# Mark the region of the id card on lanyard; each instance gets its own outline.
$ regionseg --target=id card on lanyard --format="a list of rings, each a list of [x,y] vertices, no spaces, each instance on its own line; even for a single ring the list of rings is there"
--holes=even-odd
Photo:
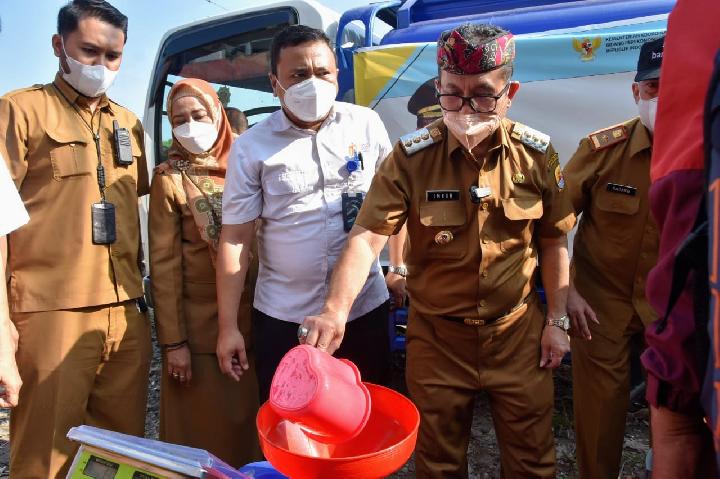
[[[354,152],[354,154],[346,159],[346,169],[348,174],[346,191],[341,194],[342,206],[343,227],[345,232],[349,232],[352,228],[362,205],[364,198],[363,192],[359,190],[360,185],[355,183],[361,176],[361,171],[364,170],[364,163],[362,153],[358,152]]]
[[[116,240],[116,227],[115,204],[106,201],[105,190],[106,186],[105,169],[102,163],[102,157],[100,143],[100,138],[102,115],[102,110],[99,108],[98,121],[98,127],[97,132],[93,129],[92,124],[87,122],[75,105],[67,98],[57,86],[53,84],[55,88],[68,104],[75,111],[79,118],[88,129],[92,135],[95,145],[98,164],[96,169],[97,173],[97,181],[100,193],[101,201],[91,204],[92,241],[95,245],[106,245],[113,244]],[[117,137],[117,122],[114,123]],[[93,114],[91,121],[95,118]]]

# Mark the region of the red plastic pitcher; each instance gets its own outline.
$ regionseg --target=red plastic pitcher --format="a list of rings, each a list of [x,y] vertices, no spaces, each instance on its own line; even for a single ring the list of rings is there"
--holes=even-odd
[[[363,383],[357,367],[350,361],[335,358],[329,354],[307,345],[301,345],[292,349],[284,356],[275,372],[271,386],[269,403],[273,410],[280,416],[301,426],[311,438],[321,442],[337,444],[350,440],[360,433],[370,417],[371,405],[370,393]]]

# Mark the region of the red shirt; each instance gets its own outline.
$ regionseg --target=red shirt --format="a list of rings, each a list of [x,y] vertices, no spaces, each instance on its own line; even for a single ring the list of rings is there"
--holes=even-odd
[[[720,3],[716,0],[679,0],[669,18],[661,76],[661,84],[651,166],[652,185],[650,191],[651,210],[660,230],[660,246],[658,264],[650,271],[646,290],[648,299],[661,318],[664,315],[669,293],[676,249],[692,229],[705,186],[703,139],[703,110],[714,57],[720,46],[720,30],[708,18],[720,18]],[[667,327],[661,334],[656,333],[655,323],[646,329],[647,350],[641,358],[648,372],[648,401],[655,406],[662,405],[679,411],[699,411],[699,391],[702,383],[697,366],[691,278],[683,294],[671,313]]]

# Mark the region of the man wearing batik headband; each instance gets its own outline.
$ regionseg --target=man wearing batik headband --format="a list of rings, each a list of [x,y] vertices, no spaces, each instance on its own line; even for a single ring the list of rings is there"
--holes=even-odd
[[[422,417],[416,452],[416,476],[424,478],[467,478],[467,454],[475,395],[480,390],[488,391],[501,454],[502,478],[551,478],[556,476],[552,429],[553,389],[551,369],[557,367],[568,349],[566,299],[569,272],[566,234],[576,221],[570,203],[566,201],[558,157],[545,134],[504,118],[519,84],[510,81],[515,48],[511,34],[492,25],[464,25],[443,34],[438,44],[439,77],[435,87],[444,117],[409,135],[402,137],[377,173],[335,271],[322,315],[306,318],[305,326],[321,329],[323,337],[332,337],[330,353],[342,342],[345,319],[375,254],[381,250],[388,237],[406,224],[409,238],[406,254],[408,292],[412,298],[407,336],[407,384]],[[539,258],[547,300],[546,316],[533,287]]]

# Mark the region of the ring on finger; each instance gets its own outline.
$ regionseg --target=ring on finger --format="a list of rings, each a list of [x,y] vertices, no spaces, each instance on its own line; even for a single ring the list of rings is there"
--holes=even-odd
[[[299,341],[304,341],[307,337],[309,334],[310,330],[306,326],[300,325],[297,332],[297,336]]]

